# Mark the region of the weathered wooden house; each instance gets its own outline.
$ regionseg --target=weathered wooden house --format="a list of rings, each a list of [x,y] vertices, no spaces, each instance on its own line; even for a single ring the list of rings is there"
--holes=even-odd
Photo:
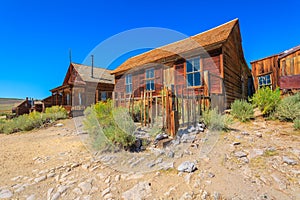
[[[44,111],[44,105],[41,101],[26,97],[26,99],[18,104],[14,107],[12,109],[12,113],[16,115],[17,116],[25,114],[28,114],[33,111],[42,112]]]
[[[252,72],[254,80],[254,84],[256,89],[267,86],[273,89],[280,88],[283,93],[287,91],[298,91],[300,88],[300,45],[291,49],[285,51],[281,53],[277,54],[251,62],[252,68]]]
[[[152,50],[128,59],[112,72],[110,73],[115,75],[115,89],[116,99],[123,97],[127,98],[132,97],[140,98],[143,91],[151,92],[151,96],[155,97],[160,95],[163,86],[173,89],[173,93],[184,95],[191,92],[202,95],[213,105],[226,108],[236,99],[244,99],[248,97],[248,79],[252,80],[251,72],[248,67],[243,54],[241,35],[238,18],[212,29],[180,41],[158,48]]]
[[[57,105],[61,105],[74,116],[82,115],[83,112],[86,107],[99,101],[106,101],[107,99],[112,97],[112,93],[114,88],[114,77],[110,73],[111,71],[106,69],[95,67],[88,66],[74,63],[70,63],[69,67],[66,74],[62,85],[53,89],[51,89],[52,95],[44,99],[43,101],[46,107]]]

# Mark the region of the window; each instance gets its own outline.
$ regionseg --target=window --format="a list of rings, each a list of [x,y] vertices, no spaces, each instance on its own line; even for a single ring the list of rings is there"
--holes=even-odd
[[[271,75],[269,74],[267,75],[258,77],[258,80],[259,88],[267,86],[271,87],[272,82],[271,79]]]
[[[107,93],[105,92],[101,92],[101,99],[102,101],[106,101],[107,99]]]
[[[66,100],[66,105],[70,105],[70,95],[71,94],[67,93]]]
[[[187,60],[186,65],[186,78],[188,87],[199,86],[202,84],[201,81],[200,64],[200,58],[198,57],[199,58],[195,58]]]
[[[133,75],[129,74],[125,76],[125,80],[126,92],[128,94],[132,93],[132,76]]]
[[[150,68],[152,69],[147,69],[146,72],[146,90],[151,91],[155,90],[154,79],[155,78],[154,73],[154,68]]]

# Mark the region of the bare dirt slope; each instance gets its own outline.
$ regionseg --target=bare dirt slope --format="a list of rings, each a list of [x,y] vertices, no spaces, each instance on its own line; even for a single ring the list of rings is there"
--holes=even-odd
[[[129,169],[122,171],[106,165],[111,157],[101,155],[93,156],[82,142],[83,135],[78,135],[72,119],[62,121],[63,127],[53,127],[10,135],[0,135],[0,198],[17,199],[162,199],[300,199],[300,133],[292,130],[290,123],[267,122],[262,119],[245,124],[236,123],[231,131],[218,135],[218,139],[212,150],[205,154],[200,153],[204,144],[210,141],[206,139],[210,132],[198,134],[193,142],[186,143],[183,153],[176,152],[172,162],[174,168],[170,167],[166,170],[148,170],[149,159],[139,159],[140,163],[133,160],[137,155],[146,158],[151,154],[149,150],[139,154],[135,153],[130,154],[131,158],[125,156],[118,169],[122,169],[122,165],[135,163],[144,167],[139,167],[140,171],[134,172]],[[193,161],[198,169],[191,173],[180,173],[176,168],[184,161]],[[162,150],[162,154],[155,154],[157,163],[163,163],[166,158],[161,156],[166,151]]]

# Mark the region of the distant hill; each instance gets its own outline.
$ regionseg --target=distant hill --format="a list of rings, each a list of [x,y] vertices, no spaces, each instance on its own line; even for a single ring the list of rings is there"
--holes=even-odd
[[[0,115],[4,113],[11,113],[12,108],[24,100],[25,99],[9,98],[0,98]]]

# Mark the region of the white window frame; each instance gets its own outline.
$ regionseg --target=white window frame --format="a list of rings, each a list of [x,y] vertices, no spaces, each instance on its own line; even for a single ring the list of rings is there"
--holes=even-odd
[[[127,94],[131,94],[132,92],[132,74],[127,74],[125,77],[125,89]]]
[[[201,75],[202,69],[201,71],[200,57],[192,57],[194,58],[187,59],[186,62],[186,70],[185,68],[186,79],[187,87],[198,87],[202,86],[202,73]],[[195,74],[196,74],[199,73],[199,84],[196,85],[195,80]],[[191,84],[189,81],[188,76],[191,75],[192,75],[193,79],[193,81]],[[199,69],[197,70],[195,66],[196,59],[198,61],[199,65]],[[191,64],[192,66],[192,71],[189,71],[188,73],[188,64]]]
[[[272,90],[272,78],[271,74],[264,74],[266,75],[262,75],[257,77],[258,79],[258,88],[266,87],[266,86],[271,88]],[[267,76],[269,76],[270,83],[267,83],[268,79],[267,80]],[[261,83],[260,85],[260,79],[264,79],[261,81],[263,81],[262,85]]]
[[[146,90],[149,91],[155,91],[155,69],[153,68],[148,68],[150,69],[146,69],[145,74],[145,82]],[[150,88],[146,87],[149,85],[147,84],[150,84]],[[151,87],[152,85],[153,87],[153,88]],[[154,73],[151,73],[152,72]]]

